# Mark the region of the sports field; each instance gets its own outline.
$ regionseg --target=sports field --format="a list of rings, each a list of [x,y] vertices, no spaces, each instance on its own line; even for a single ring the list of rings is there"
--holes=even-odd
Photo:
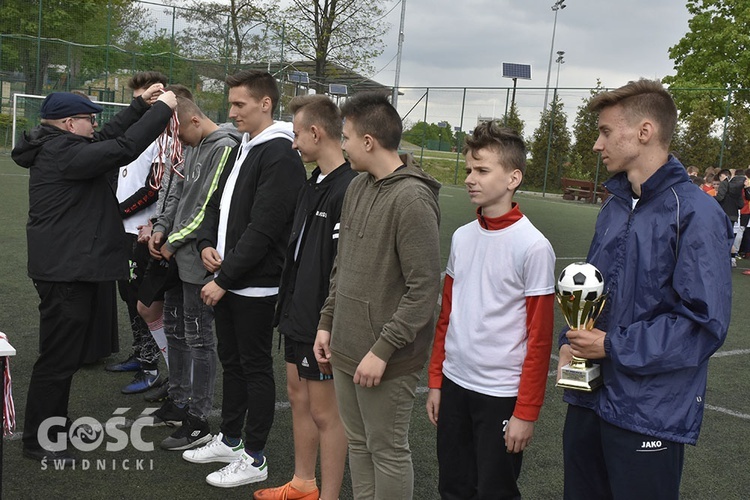
[[[164,428],[144,429],[143,441],[157,444],[152,452],[141,452],[130,446],[119,452],[106,452],[104,445],[79,456],[88,460],[88,470],[41,470],[39,464],[22,457],[20,440],[28,379],[36,355],[37,343],[38,299],[26,272],[25,222],[27,211],[28,176],[5,155],[0,157],[0,326],[19,353],[11,362],[19,433],[4,440],[3,494],[7,499],[173,499],[192,498],[215,499],[251,498],[252,486],[223,490],[206,485],[204,477],[222,464],[193,465],[181,459],[180,453],[160,450],[157,445],[169,432]],[[687,447],[681,498],[695,500],[748,498],[750,489],[750,346],[750,276],[741,275],[742,268],[750,268],[750,261],[740,261],[738,270],[733,271],[734,291],[732,324],[726,344],[711,361],[703,431],[697,447]],[[561,436],[565,407],[550,375],[545,404],[531,445],[525,454],[520,484],[524,498],[545,500],[562,498]],[[558,258],[557,269],[586,256],[598,207],[529,195],[518,195],[517,200],[523,210],[552,243]],[[104,362],[83,369],[74,379],[69,411],[72,419],[87,416],[106,423],[116,409],[128,409],[123,416],[133,419],[148,405],[140,396],[124,396],[118,390],[130,379],[130,375],[104,372]],[[437,468],[434,429],[426,418],[424,377],[412,417],[411,440],[415,472],[415,500],[437,499]],[[293,471],[291,413],[287,405],[282,355],[276,351],[277,401],[276,418],[266,451],[269,463],[269,480],[257,486],[279,485],[289,480]],[[447,186],[441,190],[441,251],[445,262],[453,229],[473,218],[474,211],[462,187]],[[132,341],[125,313],[121,307],[120,345],[125,352]],[[211,421],[212,429],[219,430],[220,376]],[[344,480],[341,499],[352,499],[348,473]],[[562,327],[562,319],[557,315],[557,325]],[[128,355],[124,352],[106,361]]]

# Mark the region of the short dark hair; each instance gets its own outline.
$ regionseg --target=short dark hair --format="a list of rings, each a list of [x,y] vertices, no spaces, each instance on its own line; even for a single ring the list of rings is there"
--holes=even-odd
[[[272,104],[272,113],[276,111],[280,97],[278,86],[276,81],[270,73],[256,70],[243,70],[226,78],[226,84],[231,88],[242,86],[246,87],[248,91],[254,98],[259,100],[265,97],[270,97]]]
[[[303,112],[303,124],[307,127],[314,125],[319,125],[331,139],[339,140],[342,132],[342,122],[340,110],[336,104],[327,96],[319,94],[295,96],[290,102],[288,108],[295,115],[301,111]]]
[[[719,171],[717,175],[719,176],[724,175],[728,176],[726,177],[731,177],[731,171],[728,169],[724,168]]]
[[[476,153],[482,149],[490,149],[499,155],[501,164],[507,171],[518,170],[525,175],[526,163],[526,148],[523,139],[515,130],[498,125],[495,121],[487,121],[477,126],[471,135],[466,136],[463,152],[464,156],[471,153],[473,158],[477,158]]]
[[[638,79],[612,91],[603,92],[593,97],[588,106],[591,111],[599,113],[604,109],[618,104],[622,106],[626,115],[631,121],[649,118],[655,121],[659,126],[659,133],[658,140],[668,148],[674,133],[677,121],[677,109],[672,97],[659,81],[644,79]]]
[[[143,72],[139,72],[133,75],[129,80],[127,84],[131,90],[146,89],[152,85],[160,82],[163,85],[167,85],[168,79],[165,75],[157,71],[145,71]]]
[[[402,121],[397,111],[392,105],[385,94],[378,92],[364,92],[356,94],[347,100],[341,107],[341,115],[344,120],[350,119],[356,132],[361,135],[369,134],[379,142],[381,146],[388,150],[397,151],[400,143],[402,132]]]

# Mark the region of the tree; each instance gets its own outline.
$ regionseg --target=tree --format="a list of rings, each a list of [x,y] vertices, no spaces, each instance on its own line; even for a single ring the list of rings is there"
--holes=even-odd
[[[191,0],[187,8],[176,9],[177,16],[188,21],[188,28],[179,32],[178,37],[186,55],[192,57],[203,58],[223,63],[228,63],[230,73],[238,71],[243,63],[269,60],[276,55],[272,50],[269,18],[278,8],[278,0],[229,0],[229,2],[208,2],[197,0]],[[178,0],[171,0],[170,5],[176,5]]]
[[[679,142],[682,149],[677,152],[682,163],[687,166],[694,165],[703,170],[710,166],[717,166],[721,147],[721,140],[715,136],[716,121],[712,113],[712,103],[707,99],[697,102],[692,113],[684,119],[684,128]]]
[[[750,109],[745,105],[739,104],[732,107],[731,120],[727,128],[726,141],[726,148],[723,158],[722,164],[731,168],[746,169],[750,164]]]
[[[573,129],[573,134],[575,139],[575,143],[571,150],[571,158],[572,170],[577,173],[575,177],[594,181],[596,178],[596,170],[599,163],[598,158],[598,153],[593,151],[593,147],[598,137],[598,115],[588,109],[589,104],[595,96],[604,91],[601,81],[597,79],[595,88],[590,91],[590,95],[586,98],[582,99],[582,104],[578,107]]]
[[[544,186],[545,176],[545,167],[548,169],[546,188],[560,185],[560,178],[566,175],[566,171],[569,170],[570,138],[570,133],[567,128],[567,116],[563,109],[563,105],[559,95],[555,94],[549,108],[542,113],[540,124],[533,134],[531,145],[531,159],[528,163],[524,184],[540,188]],[[549,149],[549,160],[547,163],[547,155]],[[550,127],[552,123],[552,130],[550,135]]]
[[[75,78],[74,71],[88,70],[94,73],[104,70],[104,49],[98,53],[76,49],[75,57],[71,57],[72,45],[58,42],[61,41],[92,45],[105,45],[132,21],[133,6],[129,0],[71,0],[63,2],[58,0],[3,0],[0,9],[0,33],[17,36],[18,44],[3,43],[3,70],[24,72],[27,93],[39,94],[44,92],[43,84],[47,79],[47,72],[51,65],[65,66],[71,74],[65,78]],[[37,41],[23,36],[37,37],[38,33],[43,40],[38,48]],[[108,31],[101,27],[111,27],[108,40]],[[42,18],[39,26],[40,5]],[[54,43],[44,39],[55,39]]]
[[[427,124],[423,121],[419,121],[408,129],[402,133],[402,137],[405,141],[421,147],[423,146],[430,149],[450,149],[456,146],[456,140],[453,134],[451,125],[447,122],[441,122],[442,127],[438,124],[433,123]]]
[[[382,53],[383,49],[382,35],[388,30],[384,18],[383,0],[292,0],[292,5],[284,11],[284,23],[285,43],[292,53],[315,63],[314,79],[318,89],[323,90],[326,77],[330,77],[329,62],[334,62],[342,67],[370,74],[373,72],[371,61]]]
[[[679,42],[669,49],[669,56],[674,60],[676,75],[665,77],[664,82],[675,88],[683,89],[712,88],[724,89],[729,88],[750,88],[750,53],[747,49],[750,45],[750,12],[746,0],[687,0],[687,8],[692,17],[689,23],[689,30]],[[686,115],[696,108],[696,101],[706,101],[711,104],[710,111],[715,118],[723,117],[725,92],[686,91],[673,94],[682,114]],[[750,102],[750,93],[744,92],[734,98],[744,103]]]
[[[524,136],[524,129],[525,125],[524,121],[520,118],[517,107],[515,102],[513,102],[510,111],[503,116],[503,125],[515,131],[523,138]]]

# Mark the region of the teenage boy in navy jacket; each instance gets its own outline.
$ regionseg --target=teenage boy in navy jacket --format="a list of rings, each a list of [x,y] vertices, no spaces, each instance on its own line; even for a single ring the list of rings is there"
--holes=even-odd
[[[675,102],[659,82],[643,79],[595,96],[588,107],[599,114],[599,136],[594,146],[612,176],[605,184],[611,195],[601,209],[587,260],[602,272],[608,301],[593,330],[562,331],[559,366],[569,363],[573,355],[600,362],[604,385],[590,394],[566,389],[564,399],[569,404],[563,437],[566,499],[678,499],[685,444],[696,444],[704,410],[708,359],[725,341],[730,319],[731,297],[730,248],[733,236],[731,224],[719,205],[691,182],[682,164],[668,152],[677,119]]]

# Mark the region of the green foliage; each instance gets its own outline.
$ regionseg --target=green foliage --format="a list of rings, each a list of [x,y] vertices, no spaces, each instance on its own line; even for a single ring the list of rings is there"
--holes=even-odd
[[[503,122],[504,126],[516,131],[521,137],[524,137],[524,129],[525,125],[524,121],[520,118],[517,106],[515,102],[513,102],[510,111],[503,116]]]
[[[679,42],[669,49],[669,55],[675,62],[676,75],[664,78],[664,82],[677,89],[704,88],[750,88],[750,53],[747,49],[750,45],[750,11],[747,0],[687,0],[687,9],[693,17],[689,22],[689,30]],[[682,114],[690,114],[696,107],[697,101],[708,101],[710,105],[710,113],[717,118],[723,116],[724,109],[722,103],[726,96],[721,92],[675,92],[675,99]],[[750,102],[750,93],[744,92],[738,97],[741,102]]]
[[[747,105],[738,104],[732,108],[731,117],[727,130],[726,141],[726,148],[723,159],[723,165],[732,168],[737,168],[746,169],[750,164],[750,110]]]
[[[712,113],[712,104],[709,99],[696,102],[693,112],[684,120],[685,125],[678,142],[680,149],[676,150],[683,165],[695,165],[703,171],[708,166],[718,166],[719,155],[721,148],[721,140],[715,136],[715,125],[716,121]]]
[[[560,178],[567,176],[571,168],[571,164],[569,160],[571,138],[567,126],[567,116],[563,109],[563,105],[559,95],[555,94],[549,108],[542,113],[539,127],[535,131],[533,135],[530,148],[531,158],[527,165],[527,169],[524,184],[538,188],[544,186],[545,174],[545,167],[547,167],[546,187],[560,187]],[[550,128],[552,124],[552,130],[550,143]],[[546,160],[549,150],[549,161]]]
[[[586,98],[582,99],[582,103],[578,108],[573,128],[573,133],[575,142],[571,150],[571,172],[570,177],[580,179],[596,180],[596,171],[598,160],[598,153],[593,151],[593,147],[598,137],[598,117],[597,113],[589,111],[588,106],[592,99],[604,90],[601,81],[597,78],[596,87],[590,91],[590,95]]]
[[[446,151],[450,151],[457,144],[456,139],[453,134],[453,127],[447,122],[441,122],[446,124],[443,128],[434,123],[427,124],[422,121],[420,121],[402,133],[402,138],[408,142],[421,147],[423,146],[430,149],[438,149]],[[459,145],[463,146],[463,141]]]

